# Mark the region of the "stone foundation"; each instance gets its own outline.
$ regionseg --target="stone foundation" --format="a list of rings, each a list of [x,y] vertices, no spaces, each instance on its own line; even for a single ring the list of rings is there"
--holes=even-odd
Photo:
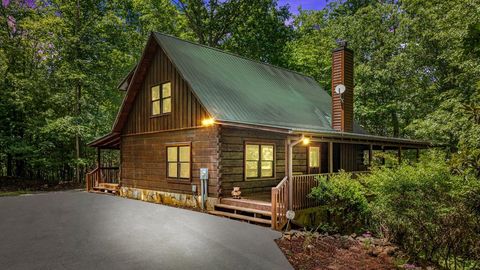
[[[122,197],[140,200],[155,203],[176,206],[195,208],[201,208],[201,196],[195,196],[195,197],[191,194],[185,194],[168,192],[135,188],[127,187],[121,187],[119,190],[119,195]],[[206,201],[206,206],[207,210],[213,210],[215,204],[219,202],[219,198],[208,197]]]

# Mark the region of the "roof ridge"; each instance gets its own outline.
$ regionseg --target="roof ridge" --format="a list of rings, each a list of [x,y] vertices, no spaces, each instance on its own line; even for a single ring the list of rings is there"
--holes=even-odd
[[[183,39],[180,38],[172,35],[159,32],[154,32],[153,30],[153,33],[172,38],[181,41],[189,43],[198,46],[213,50],[236,57],[249,61],[256,63],[262,64],[268,66],[279,69],[289,72],[293,73],[312,79],[316,82],[316,81],[312,76],[293,70],[279,66],[258,60],[252,59],[235,53],[226,51],[221,49],[206,45],[187,40]]]

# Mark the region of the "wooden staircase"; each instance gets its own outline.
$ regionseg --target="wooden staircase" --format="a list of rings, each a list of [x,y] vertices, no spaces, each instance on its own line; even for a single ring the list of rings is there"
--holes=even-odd
[[[98,185],[93,187],[93,190],[99,192],[110,193],[114,194],[118,193],[119,185],[120,184],[112,183],[98,183]]]
[[[271,218],[272,214],[271,209],[271,203],[263,201],[247,199],[243,199],[223,198],[220,203],[219,203],[214,206],[214,210],[208,212],[215,215],[221,216],[244,221],[251,223],[262,225],[266,225],[271,226]]]

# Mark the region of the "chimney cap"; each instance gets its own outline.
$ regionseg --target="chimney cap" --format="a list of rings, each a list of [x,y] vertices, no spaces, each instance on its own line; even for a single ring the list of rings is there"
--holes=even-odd
[[[346,48],[348,43],[346,40],[342,39],[336,39],[336,42],[339,47]]]

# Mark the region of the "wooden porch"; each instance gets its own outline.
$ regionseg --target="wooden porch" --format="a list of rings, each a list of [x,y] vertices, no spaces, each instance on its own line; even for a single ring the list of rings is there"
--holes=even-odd
[[[285,176],[277,186],[272,188],[270,193],[261,193],[243,196],[241,199],[227,198],[222,198],[220,202],[215,205],[215,210],[209,212],[212,214],[245,221],[256,224],[267,225],[276,230],[281,230],[287,222],[286,213],[288,209],[289,191],[290,180]],[[317,201],[307,196],[313,187],[317,186],[317,178],[323,176],[329,177],[330,174],[310,174],[308,175],[294,175],[291,180],[293,185],[293,195],[292,210],[294,211],[319,206]]]
[[[119,187],[119,167],[98,167],[86,175],[86,191],[92,191],[110,193],[117,194]]]

